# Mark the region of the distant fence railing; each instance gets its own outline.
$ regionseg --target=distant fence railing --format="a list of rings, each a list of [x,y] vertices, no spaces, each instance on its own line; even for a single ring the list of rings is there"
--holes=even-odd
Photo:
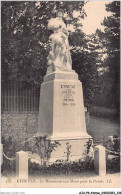
[[[18,84],[11,83],[2,88],[1,93],[1,108],[2,112],[6,111],[10,112],[15,111],[15,112],[32,111],[38,111],[39,109],[39,99],[40,89],[35,86],[33,86],[30,88],[26,88],[21,85],[21,84],[22,83]]]

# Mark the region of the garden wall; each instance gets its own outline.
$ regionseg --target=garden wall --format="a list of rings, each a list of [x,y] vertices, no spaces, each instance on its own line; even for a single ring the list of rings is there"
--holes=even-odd
[[[1,117],[1,127],[2,131],[1,132],[2,136],[7,140],[10,135],[12,138],[12,140],[18,143],[20,143],[30,138],[37,132],[38,126],[38,112],[33,113],[29,113],[27,112],[25,113],[3,113]]]

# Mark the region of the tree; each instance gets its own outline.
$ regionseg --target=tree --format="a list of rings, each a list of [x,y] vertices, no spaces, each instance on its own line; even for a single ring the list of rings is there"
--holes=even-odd
[[[106,105],[106,106],[114,108],[116,108],[119,115],[120,101],[120,1],[114,1],[106,5],[106,9],[107,11],[112,13],[112,15],[104,19],[103,24],[105,27],[104,32],[97,30],[97,33],[102,41],[103,45],[103,47],[107,50],[104,52],[108,55],[107,56],[104,61],[103,66],[104,67],[106,67],[106,69],[105,73],[101,76],[103,80],[103,85],[107,85],[111,86],[107,89],[108,91],[106,98],[107,98]],[[104,93],[104,88],[103,91]]]
[[[100,62],[100,57],[99,57],[101,46],[99,39],[99,37],[94,34],[87,36],[85,34],[81,40],[80,39],[81,44],[80,42],[81,47],[79,47],[76,43],[72,48],[71,50],[72,58],[73,69],[77,72],[79,76],[79,80],[82,82],[83,86],[84,97],[85,107],[86,105],[88,109],[90,109],[94,103],[94,101],[95,95],[99,88],[99,81],[98,83],[99,78],[99,74],[98,70]],[[76,32],[74,35],[77,42],[78,39],[76,35],[77,35]],[[73,41],[72,46],[74,42],[74,40],[71,36],[71,38]],[[81,37],[78,32],[78,36],[78,37],[80,36]]]

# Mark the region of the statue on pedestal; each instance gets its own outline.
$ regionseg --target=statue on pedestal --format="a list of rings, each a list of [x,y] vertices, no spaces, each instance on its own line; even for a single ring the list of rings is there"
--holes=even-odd
[[[47,159],[47,162],[51,164],[59,161],[64,162],[68,161],[72,162],[77,161],[75,162],[85,161],[86,157],[89,159],[88,153],[90,153],[90,148],[92,144],[91,141],[92,137],[87,133],[85,118],[84,105],[83,99],[82,84],[78,78],[78,74],[73,71],[71,65],[72,64],[71,59],[69,48],[68,37],[68,31],[65,24],[62,19],[63,15],[63,11],[59,10],[56,18],[49,19],[48,28],[49,30],[53,30],[53,32],[49,38],[51,49],[48,56],[48,65],[47,74],[44,76],[43,83],[41,86],[39,113],[38,122],[38,130],[37,137],[40,137],[39,144],[44,145],[44,147],[41,147],[40,150],[41,157]],[[90,160],[93,156],[90,154]],[[89,147],[89,152],[88,149],[88,145]]]
[[[55,32],[49,37],[49,41],[51,45],[51,50],[49,54],[47,59],[48,61],[48,73],[59,70],[60,71],[71,71],[72,69],[72,64],[71,57],[69,49],[68,35],[69,35],[67,28],[63,20],[62,19],[64,14],[63,10],[59,9],[56,15],[58,17],[50,19],[48,23],[48,30],[52,30]]]

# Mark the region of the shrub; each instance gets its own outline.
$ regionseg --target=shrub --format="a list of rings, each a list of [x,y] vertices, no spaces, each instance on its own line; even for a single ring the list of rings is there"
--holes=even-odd
[[[64,162],[57,161],[57,162],[52,164],[48,166],[40,166],[40,165],[33,162],[33,164],[29,159],[29,174],[33,176],[36,175],[53,175],[64,174],[68,175],[66,174],[77,173],[82,172],[84,170],[93,170],[94,168],[94,164],[92,160],[92,162],[88,161],[90,162],[72,162],[62,161]]]
[[[115,173],[120,172],[120,155],[119,157],[107,160],[107,173]]]
[[[109,136],[107,141],[106,141],[105,145],[108,150],[114,151],[119,153],[120,151],[120,138],[116,135],[112,136]]]
[[[19,147],[19,143],[18,146],[15,141],[14,142],[11,136],[9,136],[8,139],[5,139],[6,138],[2,137],[3,150],[4,154],[10,159],[7,159],[4,155],[3,158],[3,163],[1,167],[1,171],[2,175],[7,175],[9,172],[9,174],[13,172],[15,172],[16,166],[16,161],[11,159],[15,158],[16,151],[17,152],[21,150],[25,150],[25,146],[21,145]]]

